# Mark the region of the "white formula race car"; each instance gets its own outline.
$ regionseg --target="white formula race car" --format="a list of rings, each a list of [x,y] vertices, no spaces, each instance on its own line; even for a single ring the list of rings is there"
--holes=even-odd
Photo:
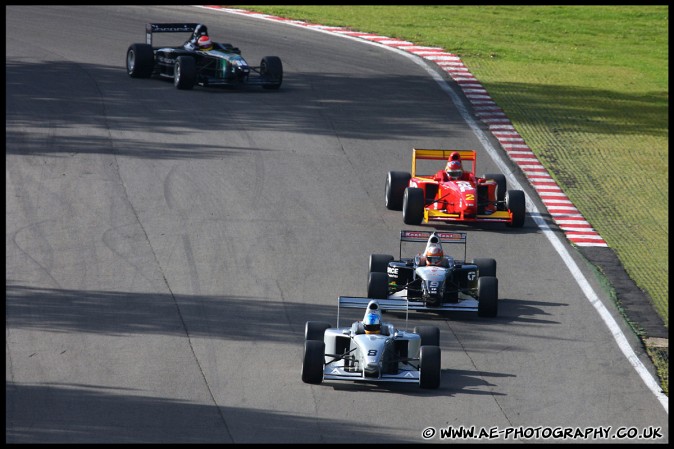
[[[406,311],[406,301],[381,299],[373,300],[366,298],[341,296],[338,300],[337,327],[333,327],[328,322],[308,321],[305,326],[304,352],[301,377],[305,383],[318,384],[325,380],[359,381],[372,382],[399,382],[418,383],[421,388],[439,388],[441,376],[441,351],[439,345],[439,328],[432,326],[418,326],[411,332],[395,328],[393,324],[380,321],[382,311],[387,310]],[[339,327],[339,308],[365,308],[365,315],[362,321],[357,321],[348,327]]]

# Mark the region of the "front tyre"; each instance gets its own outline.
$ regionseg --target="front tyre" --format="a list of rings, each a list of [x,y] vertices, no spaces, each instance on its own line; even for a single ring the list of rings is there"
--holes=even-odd
[[[498,312],[498,278],[489,276],[485,277],[481,275],[478,279],[478,316],[483,317],[495,317]]]
[[[505,197],[506,206],[512,215],[512,221],[506,225],[517,228],[518,228],[523,226],[525,219],[526,209],[524,192],[520,190],[508,190]]]
[[[186,90],[192,89],[196,82],[196,77],[197,73],[196,68],[196,63],[195,59],[189,56],[178,56],[174,66],[174,84],[177,89]]]
[[[497,267],[496,260],[491,258],[474,258],[472,263],[477,265],[480,277],[485,276],[491,276],[496,277],[496,269]]]
[[[424,216],[424,190],[420,188],[407,187],[404,192],[403,203],[403,220],[405,224],[412,225],[420,225]]]
[[[319,341],[323,342],[325,330],[331,327],[331,324],[326,322],[312,321],[307,321],[305,325],[305,340],[312,340]]]
[[[419,368],[420,372],[419,383],[420,387],[426,389],[436,389],[440,386],[441,372],[441,352],[439,346],[421,346],[420,351],[420,357]]]
[[[440,340],[440,332],[438,327],[434,326],[416,326],[413,332],[417,334],[421,337],[421,346],[439,346]]]
[[[304,346],[303,364],[302,365],[301,377],[303,382],[311,384],[320,384],[323,379],[323,372],[325,344],[323,341],[310,340],[306,340]]]

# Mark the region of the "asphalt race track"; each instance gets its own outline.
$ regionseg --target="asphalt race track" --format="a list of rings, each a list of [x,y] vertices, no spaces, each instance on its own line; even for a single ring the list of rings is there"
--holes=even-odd
[[[500,225],[450,227],[468,231],[468,257],[494,257],[498,263],[500,316],[488,320],[472,314],[411,314],[408,326],[428,324],[440,326],[443,370],[440,390],[421,390],[417,386],[326,382],[313,387],[300,380],[304,325],[307,320],[335,321],[338,295],[365,295],[368,257],[371,253],[397,254],[402,215],[384,208],[384,181],[388,170],[409,170],[412,147],[477,149],[479,173],[499,171],[447,95],[420,65],[384,49],[291,26],[190,7],[129,7],[7,6],[6,31],[6,443],[392,443],[441,442],[441,428],[496,429],[499,438],[469,441],[531,442],[533,433],[560,428],[568,434],[601,435],[646,434],[647,439],[549,439],[554,442],[668,442],[668,412],[635,370],[566,265],[531,217],[517,231]],[[176,90],[170,81],[129,78],[125,71],[125,54],[130,43],[143,42],[145,22],[204,22],[214,40],[234,44],[251,65],[270,54],[282,58],[285,78],[280,91],[215,89]],[[648,358],[613,307],[610,298],[585,260],[562,239],[567,249],[649,370]],[[404,315],[390,314],[391,321],[405,328]],[[438,432],[426,441],[421,432],[431,426]],[[167,37],[167,44],[182,43],[183,34]]]

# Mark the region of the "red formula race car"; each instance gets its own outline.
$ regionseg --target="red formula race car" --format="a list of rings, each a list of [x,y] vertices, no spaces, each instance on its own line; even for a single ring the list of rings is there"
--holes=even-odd
[[[507,190],[505,176],[501,174],[485,174],[480,177],[476,176],[476,150],[422,149],[414,148],[412,154],[412,172],[389,171],[386,183],[386,207],[391,210],[402,210],[404,223],[410,225],[417,225],[431,221],[460,222],[503,222],[512,227],[520,227],[524,224],[526,209],[524,192],[520,190]],[[434,161],[439,160],[446,161],[446,166],[433,174],[423,175],[417,174],[417,163],[424,160]]]

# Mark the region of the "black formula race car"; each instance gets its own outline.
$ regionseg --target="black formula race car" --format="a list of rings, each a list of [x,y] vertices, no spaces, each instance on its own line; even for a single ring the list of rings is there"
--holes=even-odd
[[[196,43],[201,36],[208,36],[206,25],[195,23],[146,23],[146,43],[134,43],[127,49],[126,65],[129,76],[139,78],[159,77],[173,79],[175,87],[179,89],[191,89],[196,85],[205,86],[228,86],[259,85],[266,89],[280,89],[283,77],[282,61],[276,56],[266,56],[262,58],[259,66],[250,66],[242,56],[240,50],[228,43],[212,42],[211,49],[203,50]],[[166,47],[153,47],[152,42],[153,33],[181,33],[192,33],[190,39],[180,46]]]
[[[408,309],[415,311],[466,311],[477,312],[479,316],[490,317],[496,316],[498,311],[498,280],[496,276],[496,260],[491,258],[475,258],[470,262],[466,261],[466,246],[467,232],[449,232],[400,230],[400,257],[396,261],[392,255],[374,254],[370,255],[367,294],[369,298],[399,300],[404,304],[406,300]],[[443,253],[438,262],[431,265],[423,255],[428,253],[429,247],[442,245],[463,246],[463,255],[448,256]],[[425,251],[413,257],[402,257],[402,242],[427,242]]]

